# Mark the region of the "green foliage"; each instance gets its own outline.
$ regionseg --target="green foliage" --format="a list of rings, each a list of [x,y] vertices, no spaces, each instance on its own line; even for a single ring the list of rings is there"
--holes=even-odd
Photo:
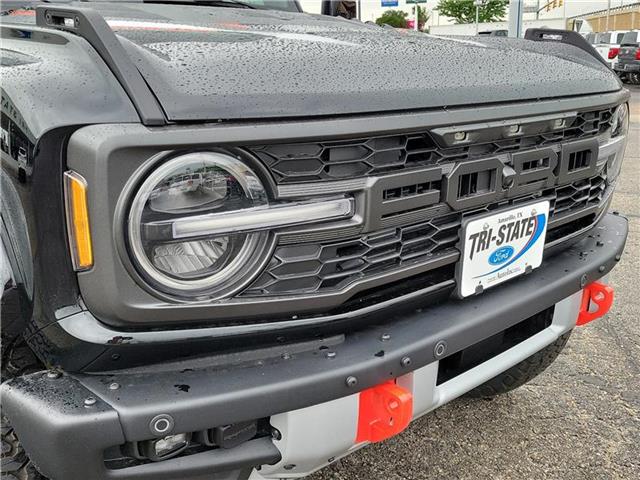
[[[430,16],[427,12],[426,7],[423,7],[419,5],[416,5],[418,8],[418,16],[419,29],[422,30],[427,22],[429,20]],[[412,10],[412,18],[415,18],[415,6],[414,6]]]
[[[407,18],[408,14],[406,12],[398,10],[386,10],[380,17],[376,19],[376,24],[381,25],[386,24],[396,28],[407,28]]]
[[[379,25],[386,24],[396,28],[407,28],[407,20],[415,18],[415,5],[410,16],[407,12],[399,10],[386,10],[375,22]],[[419,29],[422,30],[429,18],[426,8],[418,5]]]
[[[452,18],[457,24],[475,23],[476,7],[473,0],[440,0],[437,9],[441,15]],[[483,23],[499,21],[503,19],[506,13],[506,9],[508,4],[508,0],[487,0],[484,5],[479,7],[479,22]]]

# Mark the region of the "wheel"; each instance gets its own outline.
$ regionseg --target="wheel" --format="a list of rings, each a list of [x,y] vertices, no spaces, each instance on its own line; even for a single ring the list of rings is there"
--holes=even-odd
[[[3,382],[12,378],[43,369],[42,365],[27,344],[22,335],[11,320],[11,312],[18,308],[18,296],[9,291],[5,290],[2,299],[2,338],[1,351],[2,361],[1,378]],[[0,465],[0,480],[47,480],[36,469],[25,452],[15,432],[5,416],[0,416],[2,445]]]
[[[554,342],[542,350],[536,353],[507,370],[467,393],[466,396],[473,398],[490,398],[513,390],[523,385],[531,380],[541,373],[554,362],[565,346],[572,332],[568,332],[560,337]]]
[[[628,78],[630,83],[634,85],[640,85],[640,73],[636,72],[635,72],[627,74],[627,78]]]
[[[18,438],[6,417],[1,415],[1,429],[2,445],[0,469],[0,480],[47,480],[35,468],[22,447]],[[2,381],[21,375],[40,370],[42,366],[21,336],[13,339],[2,336]]]
[[[13,429],[10,425],[6,418],[2,415],[1,420],[2,454],[0,468],[0,478],[3,480],[46,480],[35,468],[24,451]]]

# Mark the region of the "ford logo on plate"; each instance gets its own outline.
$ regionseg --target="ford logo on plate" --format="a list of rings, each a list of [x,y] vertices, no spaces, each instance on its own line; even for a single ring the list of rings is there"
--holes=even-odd
[[[489,257],[488,262],[492,265],[499,265],[505,262],[511,258],[514,253],[514,248],[510,246],[503,246],[494,251]]]

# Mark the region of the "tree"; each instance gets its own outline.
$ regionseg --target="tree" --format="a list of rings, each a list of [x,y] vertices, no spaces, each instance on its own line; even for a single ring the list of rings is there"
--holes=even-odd
[[[398,10],[386,10],[380,17],[375,20],[376,24],[381,25],[386,24],[396,28],[407,28],[407,18],[408,14],[406,12]]]
[[[426,10],[426,7],[421,7],[423,6],[416,5],[418,8],[418,17],[419,30],[423,30],[426,24],[430,17]],[[414,19],[415,17],[415,5],[412,11],[412,15]]]
[[[437,9],[441,15],[448,17],[453,18],[456,24],[475,23],[476,7],[474,0],[440,0]],[[509,0],[487,0],[479,9],[479,22],[483,23],[499,21],[504,18]]]

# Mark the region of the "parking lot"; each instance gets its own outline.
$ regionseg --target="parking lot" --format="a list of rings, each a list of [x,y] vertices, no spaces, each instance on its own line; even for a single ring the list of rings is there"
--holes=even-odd
[[[381,444],[369,446],[310,478],[314,480],[427,479],[467,478],[472,479],[542,478],[561,479],[640,479],[640,288],[640,187],[640,87],[631,87],[632,93],[630,142],[612,208],[628,217],[630,229],[625,255],[609,278],[616,291],[615,305],[608,316],[574,332],[567,347],[553,366],[528,385],[492,401],[460,399],[416,421],[405,432]]]

